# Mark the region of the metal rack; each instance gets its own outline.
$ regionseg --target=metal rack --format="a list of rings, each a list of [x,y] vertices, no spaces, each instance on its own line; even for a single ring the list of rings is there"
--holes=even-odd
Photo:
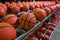
[[[32,31],[36,29],[37,28],[39,28],[36,26],[41,26],[46,20],[52,16],[53,16],[53,15],[56,11],[60,10],[60,9],[58,9],[56,10],[46,17],[40,22],[40,20],[33,28],[26,32],[27,31],[22,30],[23,32],[24,33],[15,39],[16,40],[21,40],[25,38],[26,36],[27,35],[32,33]],[[18,32],[21,30],[19,26],[16,30]],[[17,14],[17,16],[21,15],[23,12],[21,12]],[[34,1],[36,0],[32,0],[30,1]],[[1,18],[0,21],[2,21]],[[18,1],[20,0],[15,0]],[[2,17],[2,19],[3,19],[3,18]],[[51,37],[51,36],[50,35],[50,37]]]
[[[26,35],[31,34],[31,32],[37,28],[39,28],[36,26],[40,26],[49,18],[57,11],[60,10],[60,9],[58,9],[56,10],[50,14],[50,15],[45,18],[40,22],[37,23],[33,28],[26,32],[21,35],[14,40],[22,40]]]

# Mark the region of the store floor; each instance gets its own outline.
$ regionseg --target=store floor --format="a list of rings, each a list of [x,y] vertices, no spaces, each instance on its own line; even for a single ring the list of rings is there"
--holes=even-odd
[[[58,24],[51,37],[50,40],[60,40],[60,21]]]

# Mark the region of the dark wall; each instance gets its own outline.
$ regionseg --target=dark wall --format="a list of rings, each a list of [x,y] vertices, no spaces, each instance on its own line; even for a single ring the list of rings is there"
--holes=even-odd
[[[12,2],[16,0],[0,0],[0,2],[4,2],[2,3],[7,2]]]

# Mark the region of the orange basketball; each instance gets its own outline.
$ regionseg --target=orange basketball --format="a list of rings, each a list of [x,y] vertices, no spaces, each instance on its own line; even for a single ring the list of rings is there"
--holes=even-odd
[[[31,35],[27,35],[26,38],[26,40],[31,40],[32,36]]]
[[[25,11],[29,10],[29,4],[27,4],[25,3],[22,8],[23,11]]]
[[[42,2],[39,4],[42,9],[43,7],[43,2]]]
[[[58,7],[55,5],[52,6],[56,9]]]
[[[10,3],[13,5],[17,5],[17,3],[15,2]]]
[[[22,10],[23,4],[20,2],[18,2],[18,5],[21,10]]]
[[[2,9],[3,7],[5,11],[7,11],[7,7],[4,3],[2,6]]]
[[[48,7],[53,11],[55,10],[55,7],[51,6]]]
[[[36,19],[34,15],[31,13],[23,12],[25,13],[21,15],[19,21],[19,22],[23,29],[24,28],[26,30],[28,30],[32,28],[36,23]]]
[[[13,13],[17,13],[20,12],[20,8],[17,6],[13,6],[15,7],[11,8],[11,10]]]
[[[34,9],[35,7],[36,6],[32,3],[30,3],[29,6],[30,10]]]
[[[36,2],[35,8],[40,8],[40,5],[37,3]]]
[[[10,24],[15,26],[16,25],[18,24],[18,17],[17,16],[13,14],[10,14],[6,16],[3,21]]]
[[[59,8],[60,8],[60,4],[56,4],[56,7]]]
[[[46,13],[43,9],[37,8],[35,9],[34,10],[34,14],[38,20],[42,20],[46,17]]]
[[[5,5],[6,5],[9,10],[10,8],[10,2],[6,2]]]
[[[0,3],[0,7],[2,7],[6,12],[7,10],[7,6],[4,4]]]
[[[6,12],[1,6],[0,8],[0,17],[5,15],[6,13]]]
[[[16,31],[13,26],[7,23],[1,22],[0,23],[0,40],[14,40],[16,37]]]
[[[11,2],[5,2],[5,4],[7,7],[10,3]]]
[[[46,11],[46,15],[48,15],[52,12],[50,8],[46,7],[44,8],[42,8]]]
[[[48,4],[46,1],[44,4],[43,2],[43,5],[44,7],[49,5]]]

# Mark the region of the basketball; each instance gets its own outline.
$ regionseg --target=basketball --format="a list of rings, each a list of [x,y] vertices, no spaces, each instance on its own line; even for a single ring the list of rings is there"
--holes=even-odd
[[[56,9],[58,7],[55,5],[52,6]]]
[[[19,13],[20,12],[20,8],[17,6],[13,6],[15,7],[11,8],[11,11],[14,13]]]
[[[35,6],[34,4],[30,2],[29,6],[30,10],[32,10],[36,7]]]
[[[17,4],[20,9],[22,10],[23,4],[21,2],[17,2],[19,3]]]
[[[0,40],[14,40],[16,37],[16,31],[13,26],[7,23],[1,22],[0,23]]]
[[[26,30],[28,30],[32,28],[36,23],[36,19],[34,15],[31,13],[25,12],[20,16],[19,21],[21,27],[22,25],[22,29],[23,28]]]
[[[43,7],[43,2],[42,2],[39,4],[42,9]]]
[[[3,7],[6,12],[7,10],[7,6],[4,4],[2,4],[2,9]]]
[[[8,14],[4,19],[3,21],[10,24],[16,26],[14,25],[18,25],[18,17],[16,15],[12,14]]]
[[[0,7],[0,17],[5,16],[6,12],[4,9],[5,8]]]
[[[7,6],[4,4],[0,3],[0,7],[2,7],[6,12],[7,10]]]
[[[29,10],[29,4],[27,4],[25,3],[22,8],[23,11],[25,11]]]
[[[10,2],[5,2],[5,4],[7,7],[7,9],[10,9]]]
[[[56,7],[59,8],[60,8],[60,4],[56,4]]]
[[[48,15],[52,12],[50,8],[46,7],[44,8],[42,8],[46,11],[46,15]]]
[[[46,17],[46,13],[43,9],[37,8],[33,10],[34,12],[35,17],[36,15],[36,19],[40,20],[40,21],[44,19]]]
[[[35,8],[40,8],[40,5],[37,3],[36,2]]]
[[[48,7],[52,10],[50,11],[54,11],[55,9],[55,7],[51,6]]]

